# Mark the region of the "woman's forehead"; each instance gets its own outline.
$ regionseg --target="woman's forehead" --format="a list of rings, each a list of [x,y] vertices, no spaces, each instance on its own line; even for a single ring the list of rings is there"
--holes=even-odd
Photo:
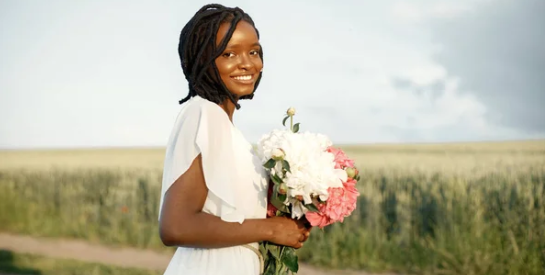
[[[231,38],[228,43],[229,47],[238,46],[253,46],[259,42],[259,38],[255,29],[251,24],[241,19],[237,25],[235,30],[233,33]],[[218,45],[219,45],[228,32],[231,25],[230,23],[224,23],[220,25],[218,30],[216,40]]]

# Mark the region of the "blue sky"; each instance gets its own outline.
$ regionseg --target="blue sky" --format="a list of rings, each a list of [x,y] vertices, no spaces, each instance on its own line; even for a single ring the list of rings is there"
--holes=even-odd
[[[260,31],[265,54],[263,79],[253,101],[242,101],[242,107],[234,116],[235,123],[251,142],[256,142],[263,133],[281,126],[282,114],[292,105],[298,112],[296,119],[304,130],[324,133],[337,143],[436,142],[545,138],[545,112],[539,103],[545,101],[545,55],[541,48],[545,39],[543,28],[545,21],[538,11],[545,7],[544,1],[534,0],[410,0],[412,1],[221,1],[226,6],[239,6],[251,15]],[[59,0],[43,1],[12,0],[0,2],[0,148],[39,148],[137,146],[164,146],[180,106],[176,102],[187,94],[187,86],[179,62],[177,47],[180,29],[206,1],[63,1]]]

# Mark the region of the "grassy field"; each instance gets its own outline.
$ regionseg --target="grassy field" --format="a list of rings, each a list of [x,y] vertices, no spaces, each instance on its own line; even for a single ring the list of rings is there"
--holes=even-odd
[[[545,141],[449,144],[345,146],[347,153],[356,159],[362,175],[359,187],[362,194],[356,213],[342,224],[331,226],[322,231],[318,229],[313,230],[312,237],[298,254],[305,262],[326,267],[360,269],[375,271],[397,271],[418,274],[545,274]],[[0,230],[34,235],[72,237],[113,245],[125,245],[166,251],[157,236],[157,217],[163,149],[116,149],[108,150],[0,151]]]

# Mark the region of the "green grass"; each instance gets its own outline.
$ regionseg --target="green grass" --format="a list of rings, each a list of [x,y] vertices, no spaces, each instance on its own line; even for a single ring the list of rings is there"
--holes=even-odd
[[[10,251],[0,250],[0,272],[4,272],[10,274],[33,275],[125,275],[159,275],[163,273],[157,271],[118,267],[94,263],[90,263],[73,260],[63,259],[55,259],[39,256],[27,254],[14,254]]]
[[[531,174],[498,173],[470,180],[438,175],[397,175],[365,174],[365,180],[360,184],[363,197],[359,200],[357,213],[342,224],[337,224],[323,230],[313,230],[312,237],[300,254],[302,260],[324,267],[363,269],[377,271],[388,270],[410,272],[418,274],[545,274],[545,172],[541,169]]]
[[[157,222],[160,193],[160,178],[151,176],[145,172],[105,170],[66,170],[39,171],[11,170],[0,172],[0,230],[37,236],[76,238],[109,245],[128,245],[141,248],[165,250],[158,236]]]
[[[362,178],[358,185],[361,195],[356,212],[343,223],[331,226],[323,230],[314,229],[310,239],[299,252],[301,260],[311,264],[331,268],[363,269],[371,271],[394,271],[418,274],[457,274],[461,275],[510,274],[545,274],[545,141],[530,142],[428,145],[409,145],[344,147],[349,155],[355,158],[360,169]],[[160,149],[155,152],[132,150],[107,151],[25,152],[18,156],[16,152],[0,153],[12,160],[0,164],[0,230],[34,235],[77,238],[110,245],[123,245],[160,250],[170,250],[162,246],[157,233],[157,221],[160,186]],[[41,162],[31,161],[32,166],[23,166],[25,158],[39,158]],[[158,161],[145,168],[145,157]],[[94,162],[79,160],[92,155]],[[124,163],[126,158],[135,158],[133,163]]]

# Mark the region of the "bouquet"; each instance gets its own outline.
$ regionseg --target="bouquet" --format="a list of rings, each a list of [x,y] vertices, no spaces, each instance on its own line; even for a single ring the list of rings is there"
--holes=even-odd
[[[274,130],[260,139],[257,149],[264,166],[267,170],[272,183],[269,188],[267,216],[289,216],[294,219],[306,218],[311,225],[322,229],[326,226],[337,222],[341,222],[355,210],[357,198],[359,193],[355,186],[359,178],[358,171],[355,167],[354,160],[348,158],[342,150],[332,146],[332,142],[325,135],[307,132],[299,133],[299,123],[293,124],[295,109],[289,108],[282,124],[286,126],[286,121],[290,119],[290,129]],[[286,274],[290,271],[294,273],[298,271],[298,259],[294,248],[282,246],[267,242],[262,242],[259,247],[264,259],[264,274]]]

